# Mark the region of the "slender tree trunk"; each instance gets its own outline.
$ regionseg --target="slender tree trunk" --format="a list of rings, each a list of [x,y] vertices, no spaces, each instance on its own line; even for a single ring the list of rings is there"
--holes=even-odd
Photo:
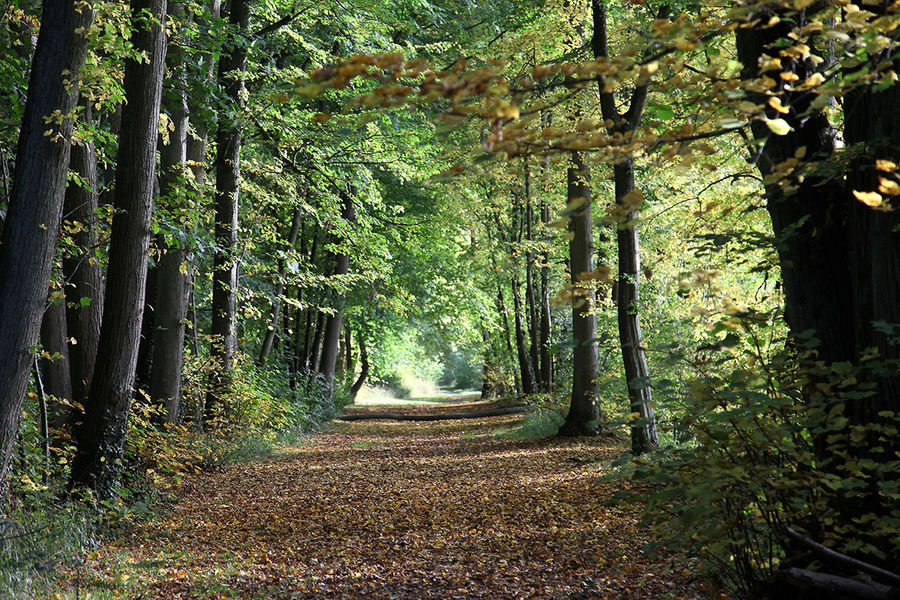
[[[534,275],[535,261],[532,245],[534,240],[533,235],[533,223],[534,219],[530,165],[526,158],[525,167],[525,194],[526,198],[525,213],[526,264],[526,275],[525,298],[527,306],[529,341],[529,355],[530,369],[533,374],[535,392],[542,390],[544,386],[540,366],[539,351],[539,321],[535,290],[535,279]]]
[[[523,327],[523,322],[522,314],[523,310],[519,280],[517,274],[512,277],[511,285],[514,307],[514,317],[516,348],[521,377],[523,394],[528,395],[534,394],[536,391],[529,352],[527,347],[526,334]]]
[[[146,54],[147,62],[126,61],[124,86],[127,102],[123,110],[122,130],[119,141],[113,221],[103,323],[101,329],[99,349],[83,422],[77,433],[78,451],[72,465],[71,486],[92,488],[100,498],[109,498],[118,477],[124,445],[138,350],[147,268],[155,161],[165,50],[165,35],[158,23],[166,23],[166,0],[135,0],[130,7],[135,31],[132,38],[135,48]]]
[[[281,299],[284,292],[284,282],[286,274],[286,261],[281,257],[277,263],[277,273],[269,325],[262,343],[257,363],[260,367],[264,365],[272,348],[276,333],[281,309]],[[293,212],[291,228],[287,238],[287,249],[292,252],[296,244],[302,222],[302,215],[300,210],[297,206]]]
[[[157,293],[155,303],[155,322],[152,366],[149,390],[151,400],[165,407],[165,421],[175,424],[180,418],[182,388],[181,384],[184,354],[185,322],[187,311],[186,287],[188,283],[187,257],[183,242],[176,239],[170,245],[161,234],[157,239],[158,246],[163,253],[158,262],[157,275]],[[183,181],[186,171],[188,127],[188,111],[186,93],[186,79],[180,46],[183,41],[173,37],[168,44],[166,62],[170,83],[163,100],[163,109],[169,115],[173,128],[169,133],[169,143],[161,146],[160,157],[160,184],[161,200],[166,203],[174,214],[172,221],[185,228],[189,226],[183,214],[187,207],[184,198],[185,190]],[[184,5],[180,2],[170,2],[169,15],[179,26],[184,19]]]
[[[70,368],[72,381],[72,399],[83,405],[86,402],[98,348],[103,304],[103,273],[99,262],[95,257],[99,242],[97,160],[94,144],[89,138],[71,147],[71,169],[79,175],[81,183],[69,183],[65,193],[64,213],[69,221],[82,224],[79,232],[73,234],[74,245],[79,250],[79,254],[63,256],[63,275],[70,288],[67,292],[66,311],[68,336],[76,341],[69,345]],[[90,126],[92,121],[91,102],[83,102],[82,125]]]
[[[542,253],[540,273],[541,279],[540,339],[539,340],[541,377],[542,391],[548,393],[553,390],[553,367],[552,356],[550,352],[551,336],[550,278],[549,251],[545,250]],[[542,202],[541,209],[541,215],[542,231],[546,231],[550,221],[550,209],[546,202]]]
[[[502,334],[504,338],[508,354],[511,360],[515,361],[516,353],[513,347],[512,338],[508,315],[508,309],[505,302],[501,284],[498,279],[497,286],[497,307],[502,319],[503,330]],[[519,370],[513,368],[515,391],[517,396],[523,394],[523,386]]]
[[[325,326],[326,317],[325,313],[317,310],[315,318],[313,339],[310,347],[309,356],[308,371],[313,372],[318,372],[319,368],[322,344],[322,339]]]
[[[42,349],[51,358],[43,358],[38,361],[45,394],[60,400],[72,401],[73,397],[69,350],[67,340],[66,310],[63,301],[51,301],[44,313],[41,325],[40,338]],[[67,407],[61,410],[55,411],[51,418],[53,428],[58,428],[68,424],[71,414]]]
[[[600,418],[598,399],[598,359],[596,318],[593,311],[595,300],[590,278],[585,285],[585,275],[593,273],[593,254],[590,175],[580,153],[572,152],[572,164],[567,171],[567,204],[573,212],[569,217],[570,242],[569,246],[573,315],[573,379],[570,406],[565,422],[559,431],[560,435],[592,435],[598,431]]]
[[[619,275],[617,289],[617,308],[619,335],[630,402],[631,413],[640,417],[631,427],[632,453],[637,456],[659,445],[649,383],[649,376],[639,320],[639,298],[640,256],[638,234],[635,223],[637,218],[636,210],[627,213],[625,224],[620,226],[617,233]],[[618,205],[624,206],[623,198],[634,191],[633,163],[629,160],[614,166],[615,192]]]
[[[351,386],[349,393],[349,399],[351,404],[354,403],[359,392],[365,383],[368,377],[370,369],[370,366],[368,358],[368,351],[364,340],[362,336],[359,337],[360,356],[361,372],[357,378]]]
[[[341,298],[338,302],[335,314],[329,316],[326,320],[321,360],[319,371],[326,378],[329,400],[333,396],[335,370],[337,359],[339,340],[341,335],[343,314],[345,299]],[[353,192],[342,194],[341,218],[348,224],[354,224],[356,220]],[[350,256],[345,252],[333,256],[335,266],[333,273],[336,277],[346,276],[349,272]]]
[[[631,428],[632,452],[638,455],[658,445],[655,418],[651,402],[648,370],[639,321],[638,291],[640,276],[640,266],[637,221],[637,207],[641,202],[635,202],[635,187],[633,167],[633,158],[629,157],[614,165],[615,197],[622,217],[617,236],[619,271],[617,290],[618,328],[632,415],[638,415]],[[613,93],[606,90],[603,81],[599,81],[601,113],[605,120],[610,123],[609,134],[631,134],[641,122],[649,90],[649,81],[635,86],[630,95],[629,106],[625,113],[620,113]],[[609,58],[606,3],[602,0],[592,0],[594,31],[591,42],[595,58]],[[657,18],[664,18],[669,12],[668,4],[662,4]]]
[[[17,435],[27,381],[32,368],[32,349],[37,339],[49,282],[66,182],[71,147],[72,119],[64,118],[60,124],[48,125],[44,119],[56,111],[67,116],[75,107],[78,97],[77,90],[67,82],[72,73],[79,73],[85,58],[86,40],[82,32],[88,28],[93,17],[91,9],[72,1],[47,0],[43,3],[40,32],[32,64],[27,99],[18,141],[15,179],[12,186],[0,247],[0,381],[4,382],[0,388],[0,487],[4,480]]]
[[[215,237],[217,249],[214,258],[211,336],[211,356],[214,364],[206,400],[205,419],[209,425],[220,410],[225,409],[225,397],[231,389],[231,377],[237,348],[236,337],[236,321],[238,273],[238,264],[236,259],[238,239],[238,212],[242,134],[239,118],[244,105],[244,75],[247,57],[247,45],[243,39],[249,28],[250,9],[248,0],[232,0],[228,17],[229,24],[236,28],[240,40],[234,40],[219,63],[219,79],[230,104],[227,114],[220,114],[217,135]]]

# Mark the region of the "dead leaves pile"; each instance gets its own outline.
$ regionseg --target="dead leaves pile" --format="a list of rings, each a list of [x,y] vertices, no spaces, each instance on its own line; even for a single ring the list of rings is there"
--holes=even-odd
[[[521,415],[462,421],[342,423],[278,458],[235,466],[223,473],[196,476],[183,487],[180,501],[166,515],[115,540],[88,558],[94,577],[112,589],[112,597],[157,599],[244,598],[312,599],[536,598],[557,599],[616,598],[681,599],[707,597],[700,583],[689,583],[691,567],[683,558],[649,560],[640,550],[649,535],[638,528],[639,507],[604,505],[623,482],[606,479],[610,461],[623,451],[606,440],[557,440],[518,442],[497,439],[492,433],[521,419]],[[486,408],[472,403],[469,410]]]

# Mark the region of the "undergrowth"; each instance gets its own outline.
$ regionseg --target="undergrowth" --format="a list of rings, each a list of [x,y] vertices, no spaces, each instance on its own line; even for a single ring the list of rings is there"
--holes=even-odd
[[[171,497],[187,474],[221,470],[232,464],[275,454],[283,447],[297,442],[335,416],[346,401],[346,392],[338,385],[334,401],[327,398],[326,382],[319,376],[301,377],[292,390],[288,374],[275,369],[260,372],[246,363],[234,373],[233,390],[220,418],[202,424],[203,372],[188,378],[183,401],[182,419],[177,424],[166,423],[163,406],[150,403],[142,393],[132,402],[121,480],[112,499],[99,502],[89,494],[67,495],[68,466],[75,452],[69,430],[53,430],[48,441],[40,434],[38,395],[28,395],[16,457],[13,461],[0,511],[0,598],[36,598],[55,588],[81,589],[80,568],[84,555],[97,547],[104,536],[115,535],[135,522],[153,517],[161,502]],[[48,407],[58,411],[62,405],[49,398]]]

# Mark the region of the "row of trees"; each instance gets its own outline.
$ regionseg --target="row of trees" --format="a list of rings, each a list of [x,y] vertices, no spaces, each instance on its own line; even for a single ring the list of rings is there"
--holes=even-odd
[[[0,477],[6,476],[17,443],[26,392],[54,399],[37,415],[45,441],[70,427],[76,444],[68,485],[115,495],[133,405],[155,407],[159,429],[183,423],[214,430],[241,420],[240,373],[254,371],[278,388],[286,404],[352,398],[372,373],[390,381],[393,348],[414,345],[458,363],[447,382],[481,367],[483,394],[556,398],[568,409],[560,433],[577,436],[626,425],[634,456],[666,444],[666,457],[693,456],[675,467],[677,496],[716,505],[760,541],[774,528],[802,526],[808,535],[889,566],[898,549],[889,543],[895,486],[899,329],[897,168],[897,7],[805,2],[741,3],[727,9],[684,3],[492,2],[462,10],[452,2],[388,2],[347,11],[343,4],[134,2],[49,2],[11,6],[4,20],[3,89],[9,90],[1,150],[12,183],[4,199],[0,258]],[[783,550],[747,560],[732,546],[725,553],[747,581],[767,580],[796,543],[778,530]],[[742,472],[788,464],[755,480],[773,484],[756,490]],[[812,480],[812,496],[797,504],[795,484]],[[690,478],[712,464],[707,485]],[[681,514],[690,529],[693,506],[686,499]]]

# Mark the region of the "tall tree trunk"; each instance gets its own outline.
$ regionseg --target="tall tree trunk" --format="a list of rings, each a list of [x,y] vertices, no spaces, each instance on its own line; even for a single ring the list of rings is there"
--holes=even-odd
[[[529,341],[529,353],[530,369],[533,374],[535,392],[540,391],[544,388],[539,358],[539,321],[535,290],[535,279],[534,275],[535,261],[532,245],[534,240],[533,233],[533,225],[534,217],[533,210],[532,187],[530,165],[526,157],[525,168],[525,193],[526,199],[525,212],[526,268],[525,299],[527,306]]]
[[[349,400],[351,404],[355,402],[357,396],[362,387],[365,383],[368,377],[370,369],[370,366],[368,358],[368,351],[363,337],[359,336],[360,357],[361,371],[359,375],[352,385],[349,391]]]
[[[551,341],[550,273],[550,259],[548,250],[543,250],[541,257],[541,265],[540,269],[541,281],[540,337],[539,343],[542,392],[550,393],[553,388],[553,364],[550,345]],[[542,200],[541,207],[541,216],[542,232],[547,232],[550,220],[550,209],[546,202]]]
[[[328,399],[332,399],[333,391],[335,370],[337,359],[339,341],[342,329],[342,322],[345,299],[343,297],[338,300],[334,315],[329,315],[326,321],[321,360],[319,371],[326,379]],[[356,221],[353,191],[342,194],[341,218],[348,224],[354,224]],[[334,267],[333,275],[339,278],[345,276],[349,273],[350,256],[345,252],[340,254],[333,255]]]
[[[631,425],[632,454],[639,455],[659,445],[649,383],[649,376],[639,319],[639,297],[640,257],[638,233],[636,225],[637,213],[632,210],[627,213],[625,224],[618,226],[617,238],[619,273],[617,289],[617,316],[619,335],[630,402],[631,414],[640,417]],[[615,192],[617,204],[624,207],[628,202],[626,196],[634,192],[633,163],[629,160],[614,165]]]
[[[640,266],[637,221],[637,207],[633,165],[633,158],[629,157],[614,164],[615,196],[622,220],[618,227],[617,241],[619,266],[619,275],[617,283],[617,316],[620,342],[632,416],[636,413],[640,417],[634,420],[631,429],[632,453],[638,455],[658,445],[655,417],[652,406],[648,370],[639,321],[638,289],[640,278]],[[610,134],[630,135],[641,122],[649,90],[649,80],[633,87],[626,113],[620,113],[613,92],[607,91],[602,79],[599,84],[601,112],[607,123],[612,124],[607,128]],[[609,59],[606,3],[602,0],[591,0],[594,30],[591,42],[595,58]],[[660,7],[658,18],[664,18],[670,9],[665,4]]]
[[[155,320],[152,367],[149,389],[151,401],[165,407],[165,421],[175,424],[180,418],[182,388],[181,384],[184,354],[185,320],[187,312],[187,259],[183,242],[177,239],[168,244],[164,235],[157,237],[157,243],[162,253],[157,266],[157,293],[155,301]],[[169,116],[173,128],[169,133],[168,144],[162,145],[160,153],[160,198],[174,213],[173,222],[184,228],[189,226],[183,214],[187,207],[183,199],[187,154],[188,120],[186,91],[186,79],[180,46],[183,41],[173,37],[168,44],[166,60],[170,83],[163,100],[163,109]],[[184,5],[180,2],[170,2],[169,15],[179,27],[184,19]]]
[[[131,5],[131,17],[135,31],[132,38],[136,50],[146,53],[147,61],[126,60],[124,85],[127,102],[123,109],[122,129],[119,141],[113,220],[103,323],[101,328],[99,349],[83,422],[77,433],[78,451],[72,465],[71,486],[92,488],[101,499],[110,497],[119,474],[133,387],[142,316],[147,268],[156,149],[165,53],[165,35],[159,24],[166,22],[166,0],[134,0]]]
[[[4,480],[17,435],[27,381],[32,368],[33,347],[37,339],[49,282],[66,182],[71,146],[72,120],[66,117],[57,125],[48,125],[44,119],[56,111],[68,116],[77,104],[77,90],[67,82],[72,73],[79,73],[85,59],[86,41],[84,33],[94,17],[91,9],[72,1],[47,0],[43,3],[40,32],[32,64],[27,99],[17,146],[15,179],[12,186],[0,247],[0,378],[3,384],[0,388],[0,487]]]
[[[80,176],[80,183],[71,182],[65,192],[64,213],[69,221],[81,224],[80,230],[73,234],[73,240],[79,254],[63,256],[63,274],[70,287],[67,293],[66,312],[68,336],[76,341],[69,345],[70,367],[73,399],[82,405],[86,402],[98,349],[103,303],[103,276],[100,264],[96,257],[96,248],[99,242],[98,207],[98,178],[96,151],[93,142],[88,138],[72,146],[70,168]],[[81,120],[83,125],[90,126],[92,121],[91,102],[82,102],[83,109]]]
[[[244,75],[247,57],[247,45],[244,39],[248,31],[250,11],[249,0],[232,0],[227,22],[236,29],[237,40],[233,40],[219,64],[219,79],[230,104],[226,113],[220,115],[217,134],[215,237],[217,247],[214,258],[211,336],[211,354],[213,365],[206,402],[205,419],[209,424],[224,407],[225,397],[231,388],[231,375],[236,352],[236,320],[238,273],[237,253],[238,235],[238,212],[242,134],[239,118],[244,105]]]
[[[66,341],[68,337],[64,301],[51,301],[44,313],[40,331],[40,341],[43,350],[49,357],[39,359],[39,365],[44,395],[48,395],[60,400],[71,401],[73,397],[69,350]],[[51,426],[55,428],[64,427],[70,420],[71,414],[67,407],[54,411],[50,418]]]
[[[502,333],[510,360],[515,361],[516,353],[513,347],[512,336],[508,315],[508,309],[506,305],[501,285],[498,278],[497,287],[497,308],[502,318],[503,329]],[[513,368],[514,382],[516,396],[523,394],[523,385],[519,369]]]
[[[595,300],[590,278],[585,285],[585,275],[593,273],[593,254],[590,175],[580,153],[572,152],[572,163],[567,172],[567,204],[572,212],[569,218],[570,243],[569,248],[573,314],[573,378],[570,408],[565,421],[559,431],[560,435],[593,435],[599,428],[600,417],[598,399],[598,358],[596,317],[593,311]]]
[[[513,275],[511,284],[514,307],[514,317],[516,348],[522,383],[522,390],[525,395],[530,395],[536,392],[535,384],[529,352],[527,345],[526,335],[523,325],[522,311],[523,311],[519,279],[517,275]]]
[[[283,257],[277,260],[277,274],[269,323],[261,347],[257,362],[260,367],[264,365],[272,348],[274,342],[281,309],[281,300],[284,290],[286,271],[286,262]],[[302,222],[302,215],[299,206],[294,208],[290,232],[288,233],[286,248],[292,252],[296,244]]]

